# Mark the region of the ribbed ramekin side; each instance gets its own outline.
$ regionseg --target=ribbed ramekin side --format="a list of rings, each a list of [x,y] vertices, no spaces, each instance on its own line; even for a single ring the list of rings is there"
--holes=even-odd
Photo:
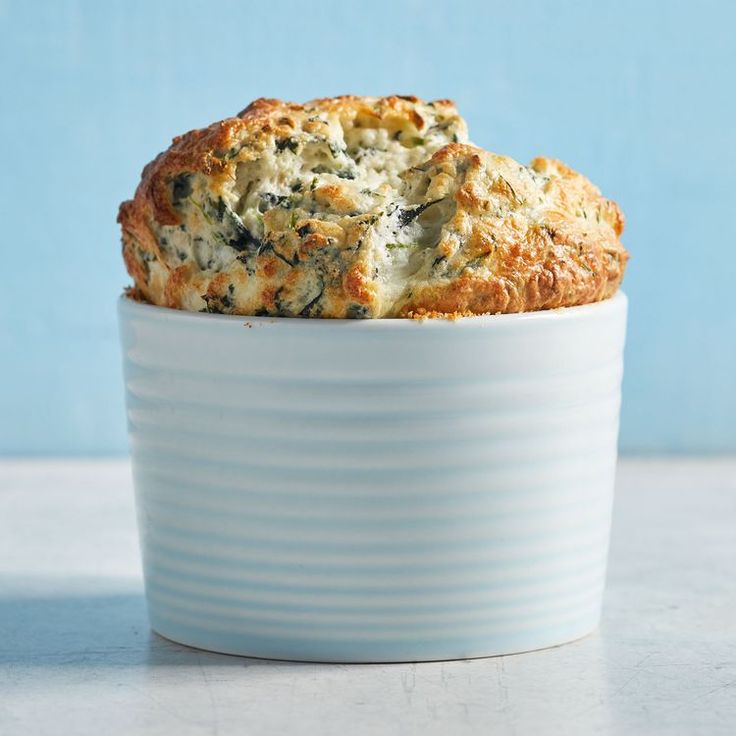
[[[506,653],[553,645],[582,636],[597,625],[604,582],[616,453],[624,314],[609,313],[598,325],[520,325],[519,331],[410,332],[399,340],[373,332],[365,344],[354,334],[313,333],[307,342],[284,340],[276,325],[249,339],[251,332],[222,329],[206,334],[211,363],[185,361],[184,338],[195,351],[206,322],[180,329],[179,342],[156,339],[166,325],[129,317],[123,325],[128,414],[149,609],[154,628],[167,637],[200,647],[257,656],[334,661],[385,661],[438,659]],[[281,348],[285,362],[270,377],[258,357],[263,353],[275,365]],[[382,369],[373,375],[365,368],[383,351]],[[394,374],[384,366],[394,360],[399,364]],[[452,381],[454,360],[461,379]]]

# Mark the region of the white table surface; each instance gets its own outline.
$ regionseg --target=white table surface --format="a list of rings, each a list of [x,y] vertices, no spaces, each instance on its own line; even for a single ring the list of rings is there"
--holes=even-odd
[[[736,459],[728,460],[630,461],[620,463],[608,589],[601,631],[578,642],[555,649],[515,656],[455,662],[396,665],[330,665],[272,662],[199,652],[169,642],[149,632],[142,592],[129,467],[125,461],[29,461],[0,463],[0,734],[128,735],[133,734],[212,735],[277,733],[300,734],[534,734],[736,734]]]

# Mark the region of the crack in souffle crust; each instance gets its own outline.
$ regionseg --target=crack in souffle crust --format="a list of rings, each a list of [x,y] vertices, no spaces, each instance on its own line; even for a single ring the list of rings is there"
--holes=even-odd
[[[425,102],[414,97],[344,97],[314,100],[302,105],[267,99],[256,100],[239,115],[175,138],[170,148],[146,166],[134,198],[120,206],[124,263],[134,282],[130,295],[154,304],[179,309],[233,314],[338,318],[401,317],[521,312],[585,304],[611,297],[621,284],[628,255],[619,239],[625,225],[620,209],[580,174],[554,159],[536,158],[528,166],[468,144],[466,125],[450,100]]]

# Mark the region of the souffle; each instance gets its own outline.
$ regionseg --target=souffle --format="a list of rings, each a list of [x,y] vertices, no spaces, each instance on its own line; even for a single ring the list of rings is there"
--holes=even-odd
[[[532,311],[585,304],[612,297],[622,280],[628,255],[620,240],[624,225],[622,212],[586,178],[555,159],[535,158],[528,166],[469,144],[466,124],[450,100],[426,102],[412,96],[369,97],[343,96],[298,104],[259,98],[236,116],[175,138],[170,148],[146,166],[134,197],[120,206],[124,260],[134,283],[129,296],[160,306],[193,311],[240,315],[322,318],[382,318],[473,315]]]

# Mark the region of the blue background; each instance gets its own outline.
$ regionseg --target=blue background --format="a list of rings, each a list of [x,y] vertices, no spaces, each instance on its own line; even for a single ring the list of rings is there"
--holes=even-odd
[[[673,3],[483,2],[331,2],[188,3],[177,2],[0,2],[0,140],[3,144],[0,171],[1,262],[0,315],[0,454],[105,454],[126,452],[115,300],[128,280],[120,256],[116,214],[118,202],[131,196],[143,165],[167,145],[173,135],[235,113],[258,95],[297,100],[343,93],[370,94],[400,93],[455,98],[477,144],[528,162],[536,153],[557,157],[583,172],[621,205],[627,217],[625,242],[632,255],[624,287],[631,299],[621,442],[627,452],[736,452],[736,135],[736,6],[728,2]]]

